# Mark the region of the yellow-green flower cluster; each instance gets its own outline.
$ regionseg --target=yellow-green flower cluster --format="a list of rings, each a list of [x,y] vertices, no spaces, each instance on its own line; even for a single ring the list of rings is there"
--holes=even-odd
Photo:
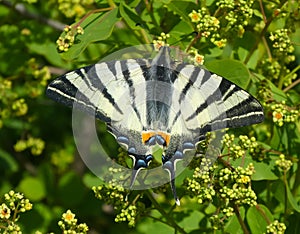
[[[230,188],[226,186],[224,186],[224,187],[220,189],[221,196],[225,201],[227,204],[231,202],[233,202],[236,204],[241,205],[246,204],[252,206],[257,204],[256,199],[257,201],[257,197],[254,191],[249,187],[245,188],[236,186],[237,187]]]
[[[291,73],[291,70],[286,65],[296,60],[295,55],[292,54],[295,49],[293,44],[289,36],[289,35],[293,30],[285,28],[286,29],[279,29],[275,31],[270,33],[269,38],[272,45],[272,54],[268,56],[268,58],[263,59],[259,66],[261,68],[262,72],[266,77],[270,77],[273,79],[278,80],[280,86],[287,86],[291,84],[293,80],[297,78],[297,73]]]
[[[287,51],[280,52],[278,49],[274,50],[274,57],[270,58],[270,57],[262,59],[261,64],[260,62],[259,67],[261,70],[260,72],[264,74],[267,77],[269,77],[277,81],[282,79],[284,81],[282,82],[284,86],[287,86],[291,84],[293,80],[297,78],[297,74],[295,73],[291,73],[291,71],[286,65],[295,60],[295,56],[293,55],[288,54],[284,53]],[[280,45],[275,44],[278,46]]]
[[[46,66],[45,66],[40,69],[38,69],[34,70],[33,75],[35,79],[40,80],[40,84],[43,86],[46,86],[48,82],[47,82],[51,77],[50,71],[48,67]]]
[[[22,98],[15,100],[12,104],[12,109],[14,112],[16,116],[22,116],[26,114],[28,110],[28,107],[26,103],[24,98]]]
[[[136,204],[130,204],[127,198],[128,193],[126,192],[124,188],[117,183],[115,179],[113,179],[107,184],[96,187],[95,186],[91,189],[94,191],[96,198],[97,198],[104,201],[104,202],[108,204],[112,204],[117,214],[115,218],[115,222],[128,222],[128,225],[131,227],[135,225],[137,214],[138,216],[138,210]],[[112,173],[116,173],[121,172],[117,169],[110,168],[110,172]],[[136,198],[134,203],[136,203],[137,199],[138,198]]]
[[[293,108],[287,106],[284,100],[280,103],[270,104],[270,108],[272,112],[273,120],[273,121],[276,125],[280,127],[284,125],[284,123],[292,123],[297,121],[299,117],[300,113],[299,110],[295,109],[291,109]]]
[[[12,83],[10,80],[4,79],[0,79],[0,93],[2,98],[5,94],[7,90],[11,89]]]
[[[277,60],[270,58],[266,58],[261,61],[261,66],[263,70],[265,75],[268,77],[272,77],[272,79],[279,79],[281,72],[282,66]]]
[[[227,150],[231,157],[235,159],[242,157],[245,155],[245,151],[241,146],[234,143],[235,136],[232,134],[230,135],[226,133],[223,137],[222,142],[227,148]]]
[[[285,155],[284,154],[280,154],[278,161],[277,159],[275,163],[277,165],[279,169],[285,172],[287,172],[291,168],[293,164],[292,161],[285,159]]]
[[[70,47],[74,44],[76,34],[77,35],[82,35],[84,32],[83,28],[79,26],[78,26],[75,28],[74,28],[71,26],[66,26],[64,30],[65,34],[64,36],[60,36],[56,42],[58,51],[60,52],[64,52],[68,51]]]
[[[65,16],[69,18],[76,17],[77,19],[83,16],[87,13],[86,9],[87,9],[95,2],[92,0],[58,0],[58,8]]]
[[[230,217],[234,215],[234,209],[231,207],[227,207],[223,209],[222,208],[222,212],[226,217]]]
[[[118,214],[117,215],[115,219],[115,222],[128,222],[128,225],[131,227],[135,226],[136,217],[137,213],[137,207],[134,205],[129,205],[129,206],[123,209],[120,210],[122,211]]]
[[[39,63],[37,62],[35,58],[32,58],[28,60],[26,68],[22,71],[25,75],[26,80],[27,78],[26,87],[26,92],[30,97],[35,98],[43,94],[44,94],[45,87],[48,83],[48,81],[51,77],[49,67],[45,66],[41,67]]]
[[[188,191],[189,194],[196,197],[197,198],[197,202],[201,204],[207,201],[212,201],[213,198],[216,194],[211,178],[211,172],[217,167],[213,165],[211,166],[210,167],[211,162],[209,159],[203,158],[202,158],[200,166],[195,168],[192,179],[188,178],[185,181],[186,187]]]
[[[14,150],[17,152],[21,152],[27,149],[30,149],[31,153],[31,154],[36,156],[41,154],[43,151],[45,146],[45,142],[42,139],[38,138],[29,137],[27,140],[23,140],[23,139],[18,141],[14,146]]]
[[[12,211],[16,211],[17,210],[21,212],[25,212],[32,209],[32,204],[28,201],[30,200],[26,199],[22,193],[14,192],[16,191],[11,190],[10,192],[5,194],[4,196],[6,203],[10,204],[9,205],[9,207]]]
[[[225,199],[225,203],[228,204],[233,201],[236,204],[241,204],[256,205],[256,200],[257,198],[255,193],[252,189],[250,184],[251,180],[251,176],[253,175],[254,171],[254,166],[250,163],[246,168],[238,167],[232,170],[228,168],[221,169],[219,173],[219,182],[221,187],[219,191],[222,198]]]
[[[216,230],[221,230],[224,226],[224,219],[220,219],[219,215],[215,214],[213,215],[209,218],[209,220],[211,224],[213,229]]]
[[[12,90],[12,81],[7,79],[4,79],[0,78],[0,107],[1,105],[0,112],[0,128],[4,127],[3,126],[4,120],[9,118],[12,116],[21,116],[27,113],[28,107],[24,99],[22,98],[18,99],[18,94]]]
[[[213,185],[207,185],[207,187],[203,181],[203,183],[199,182],[199,180],[187,178],[186,181],[186,185],[187,189],[189,192],[189,194],[195,197],[196,197],[198,203],[201,204],[207,201],[211,201],[215,195],[216,194],[216,190],[215,192]],[[201,169],[199,168],[195,168],[199,170]],[[203,176],[205,177],[204,174]]]
[[[293,52],[294,51],[294,47],[292,44],[290,39],[288,35],[289,31],[288,29],[279,29],[274,32],[271,32],[269,38],[273,44],[272,45],[276,52],[282,55],[286,55]],[[294,56],[292,61],[296,60]]]
[[[222,138],[222,144],[224,144],[227,148],[231,147],[231,146],[233,143],[235,138],[234,134],[230,134],[230,136],[227,132]]]
[[[60,227],[63,232],[61,233],[70,234],[75,234],[79,233],[83,234],[88,233],[89,228],[88,227],[85,223],[79,223],[81,224],[76,223],[79,221],[75,218],[75,214],[70,211],[72,210],[68,210],[62,215],[62,219],[58,222],[58,226]]]
[[[264,160],[265,156],[264,152],[265,150],[263,146],[257,142],[255,137],[249,137],[245,135],[240,135],[238,141],[235,141],[235,137],[234,134],[230,134],[230,135],[226,133],[223,137],[222,142],[225,147],[224,148],[224,152],[228,152],[229,156],[234,159],[236,159],[245,156],[247,152],[254,159],[259,161]]]
[[[251,18],[252,18],[253,14],[253,8],[252,6],[255,0],[218,0],[216,4],[219,7],[218,12],[223,13],[223,17],[224,17],[226,21],[225,26],[225,30],[232,33],[237,32],[238,37],[242,37],[245,31],[244,27],[248,25]]]
[[[158,38],[152,41],[154,42],[151,42],[154,44],[154,48],[157,52],[160,48],[160,47],[164,46],[168,46],[170,45],[166,43],[167,39],[171,36],[170,35],[163,32],[159,35],[161,36],[156,37]]]
[[[231,170],[228,168],[221,169],[219,173],[219,180],[221,184],[230,183],[232,182],[240,184],[249,184],[251,180],[251,176],[252,176],[254,172],[254,168],[252,163],[250,163],[247,168],[239,167],[238,167],[233,170]]]
[[[212,43],[221,48],[225,46],[226,42],[226,39],[221,39],[219,33],[220,23],[218,19],[216,17],[212,16],[208,13],[208,9],[204,7],[197,11],[193,10],[189,15],[190,18],[193,23],[196,23],[196,26],[197,30],[201,36],[205,38],[209,38]]]
[[[248,136],[244,135],[240,135],[239,138],[239,145],[251,155],[253,159],[260,161],[262,161],[265,157],[264,150],[265,150],[262,145],[257,142],[255,137],[253,137],[249,138]]]
[[[5,202],[1,204],[0,205],[0,224],[2,228],[3,232],[1,233],[21,233],[20,228],[16,223],[18,221],[19,217],[19,213],[23,213],[32,209],[32,205],[29,200],[25,198],[23,194],[11,190],[11,191],[5,194],[4,197]]]
[[[64,171],[66,169],[73,163],[74,159],[74,150],[73,146],[70,146],[71,144],[69,146],[65,146],[65,147],[59,150],[52,153],[51,156],[51,163],[59,169],[57,170],[61,172]]]
[[[10,233],[17,234],[22,234],[22,232],[20,226],[14,222],[10,222],[9,224],[2,233],[5,234],[12,234]]]
[[[267,226],[267,232],[265,233],[273,233],[280,234],[284,234],[286,229],[286,225],[284,223],[280,223],[278,220],[274,220],[272,223]]]
[[[126,193],[125,189],[114,179],[113,179],[108,183],[104,185],[95,186],[91,189],[94,191],[96,198],[103,200],[107,203],[109,204],[113,204],[115,206],[121,206],[125,203]]]
[[[268,101],[268,100],[272,99],[273,95],[269,84],[267,80],[261,80],[263,81],[259,82],[258,87],[258,94],[257,92],[258,98],[263,106],[266,106]]]

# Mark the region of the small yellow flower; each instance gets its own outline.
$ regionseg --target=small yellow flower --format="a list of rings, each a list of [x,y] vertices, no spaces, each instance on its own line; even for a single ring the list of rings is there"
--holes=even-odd
[[[246,184],[249,182],[250,182],[250,180],[249,176],[242,176],[240,180],[241,183]]]
[[[163,46],[165,46],[165,42],[160,40],[153,40],[154,47],[156,51],[160,51],[158,50]]]
[[[273,112],[273,117],[278,120],[283,118],[283,114],[279,112]]]
[[[222,48],[226,45],[226,40],[217,40],[215,41],[214,42],[214,43],[217,47]]]
[[[217,18],[213,17],[212,16],[213,25],[217,27],[219,27],[220,22]]]
[[[273,115],[273,122],[278,124],[278,126],[282,126],[284,124],[283,121],[283,117],[284,117],[283,113],[278,111],[274,111],[272,115]]]
[[[27,28],[25,28],[21,30],[21,35],[27,36],[31,34],[31,31]]]
[[[203,65],[204,61],[204,56],[199,54],[196,54],[194,58],[195,63],[201,65]]]
[[[24,210],[31,210],[32,208],[32,204],[28,202],[29,203],[26,203],[24,208],[26,209]]]
[[[75,214],[73,214],[70,210],[66,210],[68,211],[62,215],[63,220],[67,223],[69,224],[74,223],[78,222],[77,221],[77,219],[75,219]]]
[[[9,219],[10,217],[11,212],[9,208],[8,208],[6,204],[3,203],[0,207],[0,218],[3,219]]]
[[[188,15],[190,17],[192,22],[199,22],[200,20],[200,14],[194,10]]]

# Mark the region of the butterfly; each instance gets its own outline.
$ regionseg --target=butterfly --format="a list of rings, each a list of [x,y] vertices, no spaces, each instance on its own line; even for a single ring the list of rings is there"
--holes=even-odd
[[[264,118],[263,108],[255,98],[243,89],[226,79],[203,68],[188,63],[175,61],[171,58],[169,46],[162,46],[155,57],[151,59],[140,58],[108,61],[84,67],[67,73],[59,77],[50,83],[46,91],[47,96],[58,102],[71,107],[75,106],[85,112],[93,115],[98,119],[106,123],[109,131],[120,145],[126,149],[133,162],[130,188],[134,184],[141,169],[147,168],[153,159],[153,147],[158,146],[162,148],[162,166],[169,174],[171,187],[176,203],[180,204],[176,191],[175,183],[176,171],[176,163],[183,158],[188,151],[193,150],[201,140],[205,139],[205,135],[210,132],[226,128],[232,128],[245,126],[262,122]]]

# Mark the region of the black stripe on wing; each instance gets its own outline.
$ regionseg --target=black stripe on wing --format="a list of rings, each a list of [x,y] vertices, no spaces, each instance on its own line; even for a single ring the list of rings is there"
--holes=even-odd
[[[137,108],[135,100],[136,98],[136,94],[135,88],[133,85],[133,83],[131,75],[130,75],[131,73],[128,68],[128,65],[125,59],[124,61],[120,61],[122,72],[124,78],[128,86],[130,94],[130,96],[132,100],[131,105],[139,120],[141,121],[141,114]],[[140,66],[140,68],[143,72],[143,67],[138,63]]]
[[[262,122],[264,119],[263,109],[259,102],[250,94],[230,81],[204,69],[190,65],[181,65],[179,73],[177,77],[173,77],[173,81],[175,84],[176,79],[188,79],[185,85],[181,89],[181,93],[179,99],[179,103],[184,103],[185,96],[193,92],[189,92],[192,88],[199,90],[206,102],[197,104],[197,97],[192,97],[195,108],[195,112],[184,118],[186,122],[193,120],[194,118],[203,119],[202,112],[208,109],[210,110],[214,110],[214,113],[209,113],[210,117],[205,124],[195,129],[195,125],[190,128],[187,124],[187,128],[195,133],[195,134],[204,135],[208,132],[228,128],[232,128],[245,126]],[[180,110],[178,110],[173,121],[173,125],[181,114]],[[204,84],[208,89],[204,88]]]
[[[97,107],[83,94],[66,78],[67,74],[62,76],[50,83],[46,91],[46,95],[57,102],[72,108],[74,105],[74,103],[76,103],[76,107],[87,113],[91,115],[93,115],[97,118],[105,122],[111,122],[111,118],[110,118],[99,111]]]
[[[88,66],[88,69],[84,68],[84,69],[88,75],[88,77],[86,77],[82,74],[79,76],[82,77],[88,85],[89,81],[90,82],[92,86],[91,89],[93,88],[94,89],[100,90],[104,96],[120,114],[123,114],[120,108],[113,97],[111,93],[109,93],[107,89],[103,84],[100,78],[97,74],[96,70],[96,66],[92,65],[93,66]],[[112,61],[113,65],[114,65],[116,61]],[[107,65],[109,66],[110,64],[108,63]],[[114,76],[111,77],[114,78]],[[80,69],[79,70],[80,72]]]

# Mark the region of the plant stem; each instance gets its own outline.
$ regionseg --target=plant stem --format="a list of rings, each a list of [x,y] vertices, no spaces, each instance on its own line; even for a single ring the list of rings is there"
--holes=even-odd
[[[48,25],[57,30],[62,31],[64,30],[65,24],[62,23],[51,19],[46,18],[40,15],[30,12],[26,9],[25,5],[20,3],[16,4],[12,3],[12,1],[5,0],[1,0],[3,1],[0,1],[1,4],[12,9],[21,15],[25,16],[26,17]]]
[[[286,92],[295,86],[300,83],[300,79],[299,79],[295,81],[283,90],[283,92]],[[294,69],[285,77],[283,78],[285,79],[290,76],[297,72],[300,68],[300,65],[299,65]]]
[[[273,14],[265,23],[265,25],[260,34],[251,50],[249,52],[247,56],[244,61],[244,64],[247,64],[255,51],[257,49],[258,45],[259,44],[261,39],[263,38],[266,33],[269,26],[274,19],[275,17]],[[279,4],[278,9],[281,9],[286,2],[287,1],[283,1]]]
[[[258,205],[255,206],[255,207],[260,213],[267,222],[269,225],[271,222],[271,221],[267,216],[264,210]]]
[[[80,26],[81,23],[85,20],[91,15],[95,13],[101,12],[108,11],[112,10],[114,8],[109,7],[111,8],[103,8],[90,11],[85,15],[73,26],[74,30],[79,26]]]
[[[249,230],[247,229],[246,225],[243,220],[241,216],[239,210],[239,208],[235,203],[233,207],[234,209],[234,211],[242,228],[244,233],[245,234],[250,234]]]
[[[161,214],[161,215],[168,221],[164,223],[168,223],[166,224],[171,225],[175,230],[181,232],[179,233],[187,234],[187,232],[178,225],[176,223],[169,215],[157,202],[153,197],[149,190],[144,191],[149,198],[154,206]]]

